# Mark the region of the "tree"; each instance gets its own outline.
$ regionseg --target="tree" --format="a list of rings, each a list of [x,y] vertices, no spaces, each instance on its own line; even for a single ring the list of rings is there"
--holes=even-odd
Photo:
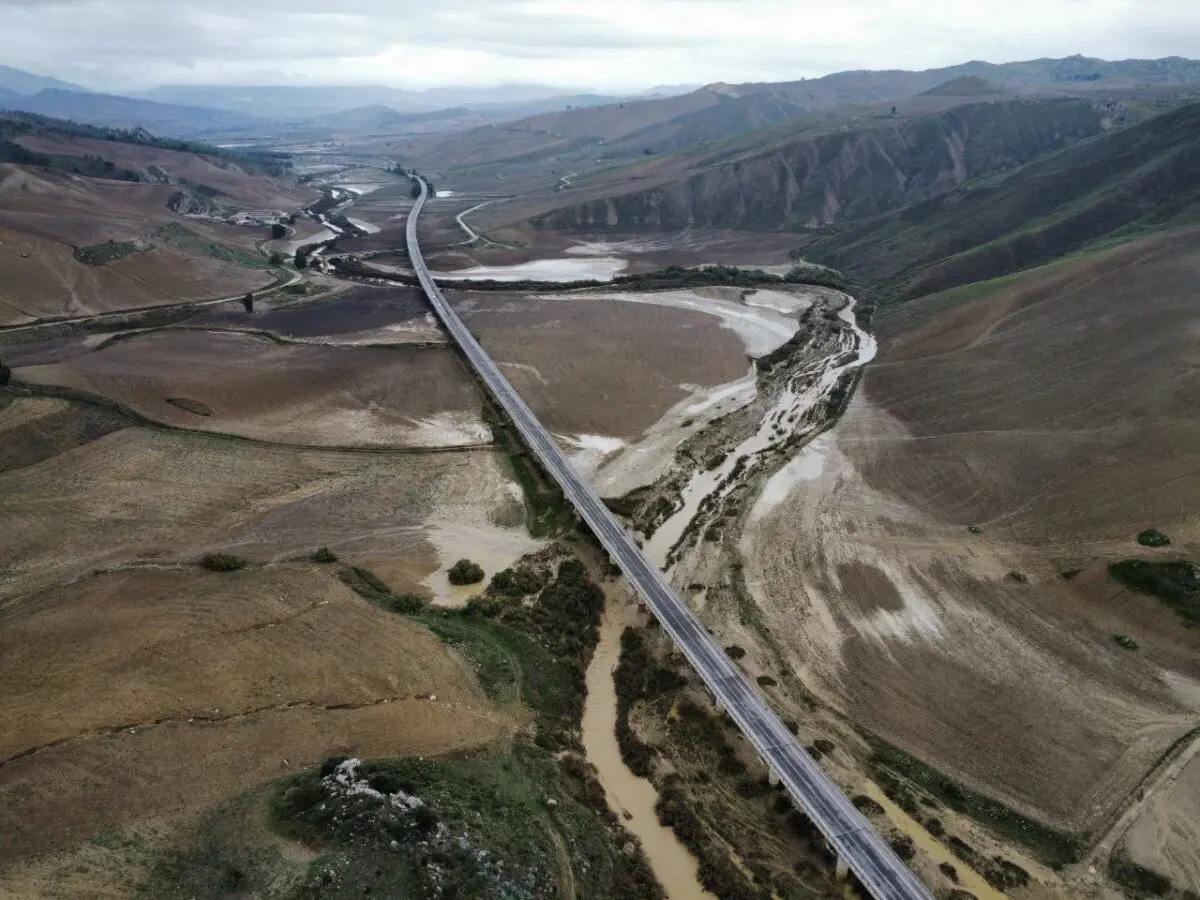
[[[792,248],[787,252],[787,256],[790,262],[794,264],[798,264],[804,259],[803,248]]]
[[[278,267],[283,265],[285,261],[283,254],[277,251],[273,251],[269,257],[269,261],[270,265]]]
[[[287,233],[287,227],[281,223],[274,223],[271,228],[271,236],[273,240],[280,240],[286,237]]]
[[[461,559],[448,570],[448,579],[452,585],[460,586],[478,583],[484,579],[484,570],[477,564],[467,559]]]
[[[294,260],[296,268],[301,269],[305,268],[308,263],[309,250],[305,247],[301,247],[297,249]]]
[[[7,385],[11,379],[11,369],[0,359],[0,386]]]
[[[244,297],[242,301],[246,312],[249,313],[253,312],[254,302],[254,297],[252,292],[248,292]]]

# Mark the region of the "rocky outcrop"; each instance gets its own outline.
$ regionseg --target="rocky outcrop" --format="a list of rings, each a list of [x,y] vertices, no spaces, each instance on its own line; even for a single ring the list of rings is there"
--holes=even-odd
[[[989,102],[958,107],[934,116],[909,120],[886,117],[830,133],[799,138],[771,148],[728,158],[710,158],[703,167],[669,183],[556,210],[533,220],[536,226],[568,231],[668,231],[691,227],[754,229],[818,229],[844,220],[870,215],[944,194],[972,178],[1016,167],[1040,155],[1102,132],[1104,114],[1084,100],[1061,100]]]
[[[175,212],[183,215],[200,216],[216,216],[220,214],[220,210],[217,205],[207,198],[197,196],[185,190],[181,190],[174,193],[168,201],[168,207]]]

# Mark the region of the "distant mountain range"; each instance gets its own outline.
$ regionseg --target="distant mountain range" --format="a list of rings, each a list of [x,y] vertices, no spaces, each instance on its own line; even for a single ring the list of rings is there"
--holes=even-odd
[[[87,88],[50,77],[41,76],[8,66],[0,65],[0,100],[3,100],[6,93],[14,93],[18,95],[33,95],[43,90],[52,89],[64,90],[85,93],[89,92]]]
[[[592,140],[628,136],[649,152],[669,151],[694,142],[720,140],[759,129],[817,110],[860,104],[901,101],[932,91],[959,93],[1011,92],[1034,89],[1077,90],[1200,83],[1200,62],[1183,58],[1112,61],[1076,56],[1000,64],[974,61],[951,67],[921,71],[850,71],[807,80],[780,83],[714,84],[694,90],[689,86],[660,86],[630,97],[571,92],[549,86],[512,84],[492,87],[451,87],[417,91],[380,86],[165,86],[122,96],[90,92],[84,87],[0,65],[0,106],[105,126],[142,127],[161,135],[184,136],[261,128],[264,123],[335,122],[343,126],[358,121],[375,128],[402,127],[412,115],[437,113],[444,119],[471,124],[463,109],[480,114],[484,122],[538,117],[531,127],[559,137]]]

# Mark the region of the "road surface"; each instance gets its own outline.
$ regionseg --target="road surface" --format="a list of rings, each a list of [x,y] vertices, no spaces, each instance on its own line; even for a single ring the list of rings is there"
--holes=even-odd
[[[837,854],[840,863],[847,865],[876,900],[932,900],[932,896],[820,768],[708,634],[662,575],[643,555],[640,548],[568,462],[563,453],[445,300],[424,262],[417,235],[417,222],[429,192],[422,180],[420,197],[414,205],[406,225],[409,258],[435,311],[486,386],[517,427],[522,437],[638,592],[668,634],[802,810],[807,813]]]

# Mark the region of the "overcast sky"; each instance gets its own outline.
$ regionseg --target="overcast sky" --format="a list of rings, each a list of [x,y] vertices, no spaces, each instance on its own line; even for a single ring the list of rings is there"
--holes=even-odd
[[[930,68],[979,58],[997,62],[1079,53],[1106,58],[1200,56],[1200,3],[1195,0],[415,0],[0,0],[0,62],[100,89],[134,89],[169,83],[379,83],[405,87],[522,82],[627,91],[662,84],[791,80],[858,68]]]

